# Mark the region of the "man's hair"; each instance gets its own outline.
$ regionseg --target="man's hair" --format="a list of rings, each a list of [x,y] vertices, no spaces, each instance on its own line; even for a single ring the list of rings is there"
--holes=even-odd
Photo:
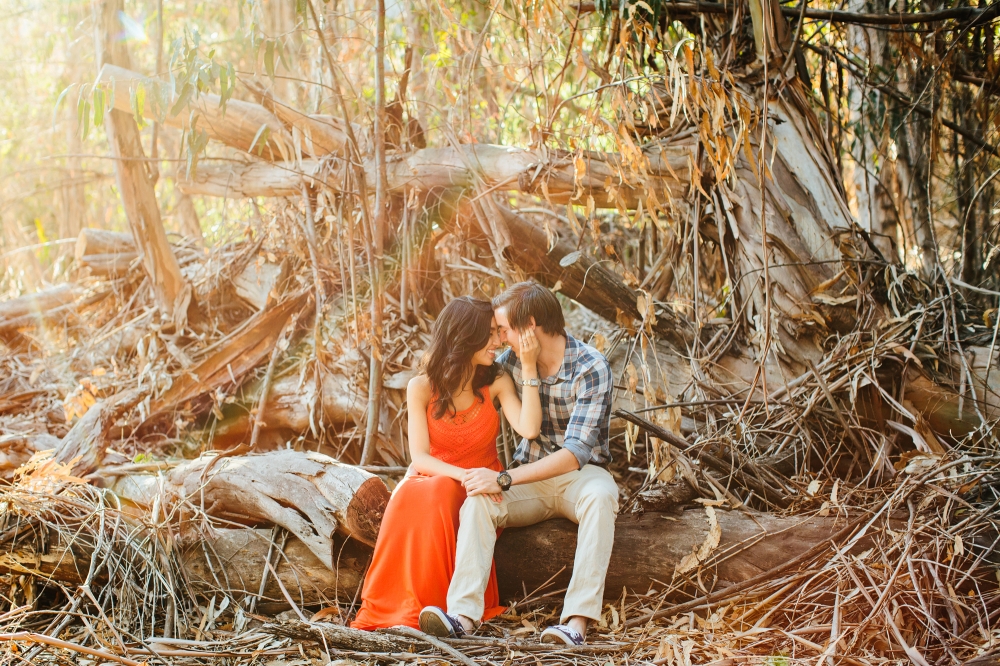
[[[492,300],[494,310],[504,308],[510,325],[513,329],[522,329],[530,324],[530,319],[534,318],[536,325],[548,334],[566,336],[564,317],[560,303],[552,291],[532,280],[512,285]]]

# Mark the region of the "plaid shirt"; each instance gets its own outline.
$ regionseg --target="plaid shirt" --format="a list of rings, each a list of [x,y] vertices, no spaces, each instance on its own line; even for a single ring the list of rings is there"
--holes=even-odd
[[[610,462],[609,433],[613,383],[610,365],[605,357],[595,349],[567,335],[563,364],[556,375],[543,379],[539,389],[542,408],[542,421],[539,437],[534,440],[522,439],[514,454],[514,459],[521,464],[535,461],[562,448],[569,450],[575,455],[581,468],[588,463],[605,464]],[[513,350],[507,350],[496,360],[514,379],[517,392],[521,395],[521,364]]]

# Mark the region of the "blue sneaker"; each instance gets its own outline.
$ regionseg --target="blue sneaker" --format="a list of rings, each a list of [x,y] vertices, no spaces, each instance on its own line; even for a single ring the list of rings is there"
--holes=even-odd
[[[565,625],[555,625],[545,629],[540,636],[540,642],[544,643],[571,646],[579,646],[584,644],[584,636]]]
[[[427,634],[441,638],[451,638],[455,639],[464,637],[466,632],[459,618],[449,614],[437,607],[430,606],[424,608],[419,615],[419,625],[421,630]]]

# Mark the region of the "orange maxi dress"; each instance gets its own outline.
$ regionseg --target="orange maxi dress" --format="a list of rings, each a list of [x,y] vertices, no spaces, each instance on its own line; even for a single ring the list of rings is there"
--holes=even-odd
[[[446,607],[447,593],[455,567],[456,541],[460,509],[467,496],[461,483],[448,477],[411,474],[396,488],[387,506],[377,539],[372,561],[363,587],[361,607],[351,627],[366,630],[402,625],[418,628],[419,613],[426,606]],[[434,419],[428,406],[428,422],[430,454],[440,460],[465,469],[484,467],[501,472],[503,468],[497,457],[496,440],[499,429],[499,416],[489,396],[489,388],[485,386],[471,406],[451,416]],[[502,613],[505,608],[500,606],[494,566],[485,595],[483,622]]]

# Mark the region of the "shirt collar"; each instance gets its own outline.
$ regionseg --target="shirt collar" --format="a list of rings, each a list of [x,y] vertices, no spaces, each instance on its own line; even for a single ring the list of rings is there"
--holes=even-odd
[[[567,334],[563,360],[561,367],[554,379],[565,380],[572,379],[574,368],[579,357],[582,347],[581,343],[571,335]]]

